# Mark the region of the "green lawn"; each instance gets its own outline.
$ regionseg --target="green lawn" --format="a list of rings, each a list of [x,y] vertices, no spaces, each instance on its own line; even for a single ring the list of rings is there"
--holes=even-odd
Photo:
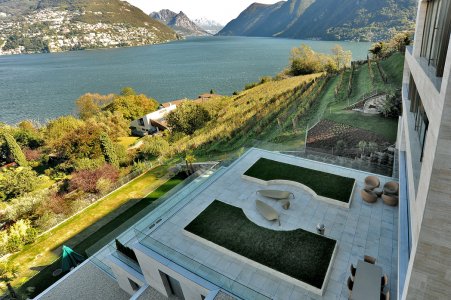
[[[277,231],[264,228],[256,225],[247,218],[241,209],[216,200],[184,229],[188,231],[238,254],[313,286],[321,289],[331,260],[336,241],[301,229],[290,231]]]
[[[123,146],[127,149],[135,144],[139,139],[139,137],[119,137],[118,140],[118,144],[122,145]]]
[[[287,180],[301,183],[315,191],[317,195],[337,200],[343,202],[348,203],[352,192],[355,180],[354,179],[314,170],[297,166],[276,161],[263,158],[261,158],[243,174],[245,175],[267,181],[272,180]]]
[[[382,116],[366,115],[358,112],[348,111],[341,111],[330,114],[325,115],[324,119],[330,120],[335,122],[349,125],[358,128],[370,131],[375,133],[386,138],[392,143],[396,142],[397,135],[398,123],[398,119],[391,119],[380,117]]]
[[[19,267],[17,277],[12,283],[14,287],[19,287],[35,275],[42,269],[56,260],[61,255],[61,248],[63,244],[71,247],[75,247],[94,233],[106,224],[128,209],[141,199],[163,184],[169,179],[164,176],[167,172],[167,166],[163,166],[155,168],[143,175],[130,182],[108,196],[100,200],[79,214],[69,219],[65,222],[38,238],[33,244],[28,245],[21,251],[12,255],[8,260],[15,265]]]
[[[94,245],[95,245],[97,251],[104,246],[117,236],[126,230],[134,223],[137,221],[134,217],[142,212],[156,200],[180,183],[187,177],[182,174],[179,174],[169,180],[125,211],[100,228],[92,234],[75,246],[74,250],[81,254],[85,254],[86,249]],[[32,296],[35,296],[44,290],[59,279],[61,277],[53,277],[52,274],[53,270],[60,268],[61,261],[59,259],[49,267],[45,269],[32,278],[20,288],[20,293],[26,293],[26,287],[35,287],[36,289]],[[110,235],[114,232],[114,236]]]
[[[405,60],[404,54],[400,53],[395,53],[389,57],[388,58],[381,61],[380,60],[380,64],[382,68],[388,77],[389,83],[399,89],[401,88],[402,83],[404,63],[404,58]]]

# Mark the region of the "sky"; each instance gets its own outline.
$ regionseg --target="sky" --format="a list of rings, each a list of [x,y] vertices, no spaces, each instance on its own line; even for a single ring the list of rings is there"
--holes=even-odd
[[[251,4],[255,2],[270,4],[278,2],[277,0],[126,0],[131,4],[138,7],[148,14],[154,11],[158,11],[162,9],[169,9],[177,13],[182,10],[190,19],[196,19],[202,17],[217,21],[223,25],[227,24],[231,20],[235,18],[245,9]]]

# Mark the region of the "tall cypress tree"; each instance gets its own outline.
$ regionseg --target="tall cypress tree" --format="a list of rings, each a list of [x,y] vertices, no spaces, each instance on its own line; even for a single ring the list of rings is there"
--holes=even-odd
[[[114,166],[119,167],[119,161],[113,144],[111,140],[107,134],[103,132],[100,136],[101,147],[105,160],[110,164]]]
[[[29,164],[28,163],[24,154],[20,147],[13,136],[6,132],[4,132],[3,135],[9,154],[13,159],[19,166],[26,166]]]

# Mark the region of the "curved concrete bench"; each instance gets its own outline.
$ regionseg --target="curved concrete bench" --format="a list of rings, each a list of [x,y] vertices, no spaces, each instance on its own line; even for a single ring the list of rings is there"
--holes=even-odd
[[[291,192],[279,190],[259,190],[255,193],[262,195],[262,196],[278,200],[284,199],[288,199],[291,195],[293,198],[294,199],[295,198],[293,193]]]
[[[263,202],[259,200],[256,200],[256,207],[258,212],[265,218],[270,221],[275,221],[276,219],[279,223],[280,226],[280,221],[278,212],[270,206]]]
[[[330,198],[318,195],[314,190],[307,186],[298,182],[291,181],[287,180],[271,180],[267,181],[256,178],[242,174],[241,177],[246,180],[259,184],[268,186],[273,185],[288,185],[303,189],[312,195],[316,199],[322,201],[345,208],[349,208],[354,194],[356,185],[356,181],[354,179],[354,184],[348,202],[344,202]]]

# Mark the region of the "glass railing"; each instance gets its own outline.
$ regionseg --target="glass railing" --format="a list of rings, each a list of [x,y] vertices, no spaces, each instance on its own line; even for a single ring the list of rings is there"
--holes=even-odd
[[[99,268],[114,279],[116,279],[116,277],[110,266],[105,263],[107,261],[101,258],[103,257],[95,256],[93,256],[88,259],[93,263]]]
[[[136,229],[135,230],[136,234],[140,243],[155,252],[176,264],[219,287],[242,299],[269,300],[271,298],[260,293],[224,275],[183,254],[172,248],[154,239],[150,236]]]
[[[153,203],[155,207],[151,214],[150,214],[134,225],[133,227],[141,231],[146,232],[160,225],[159,223],[166,220],[186,205],[193,198],[203,190],[197,190],[204,183],[217,177],[222,173],[220,169],[215,171],[212,169],[206,171],[199,176],[199,175],[194,176],[192,175],[163,196]]]
[[[166,220],[168,216],[173,214],[183,207],[190,199],[196,195],[195,190],[208,180],[214,180],[214,178],[223,172],[219,166],[215,167],[192,175],[151,204],[152,208],[150,213],[139,221],[129,229],[124,232],[117,237],[124,245],[130,246],[136,239],[134,228],[144,231],[149,231],[154,227],[156,228],[162,220]],[[139,266],[131,260],[129,260],[118,253],[113,240],[100,250],[93,253],[90,259],[96,265],[114,278],[115,277],[109,265],[106,263],[109,256],[114,256],[132,268],[141,273]]]

